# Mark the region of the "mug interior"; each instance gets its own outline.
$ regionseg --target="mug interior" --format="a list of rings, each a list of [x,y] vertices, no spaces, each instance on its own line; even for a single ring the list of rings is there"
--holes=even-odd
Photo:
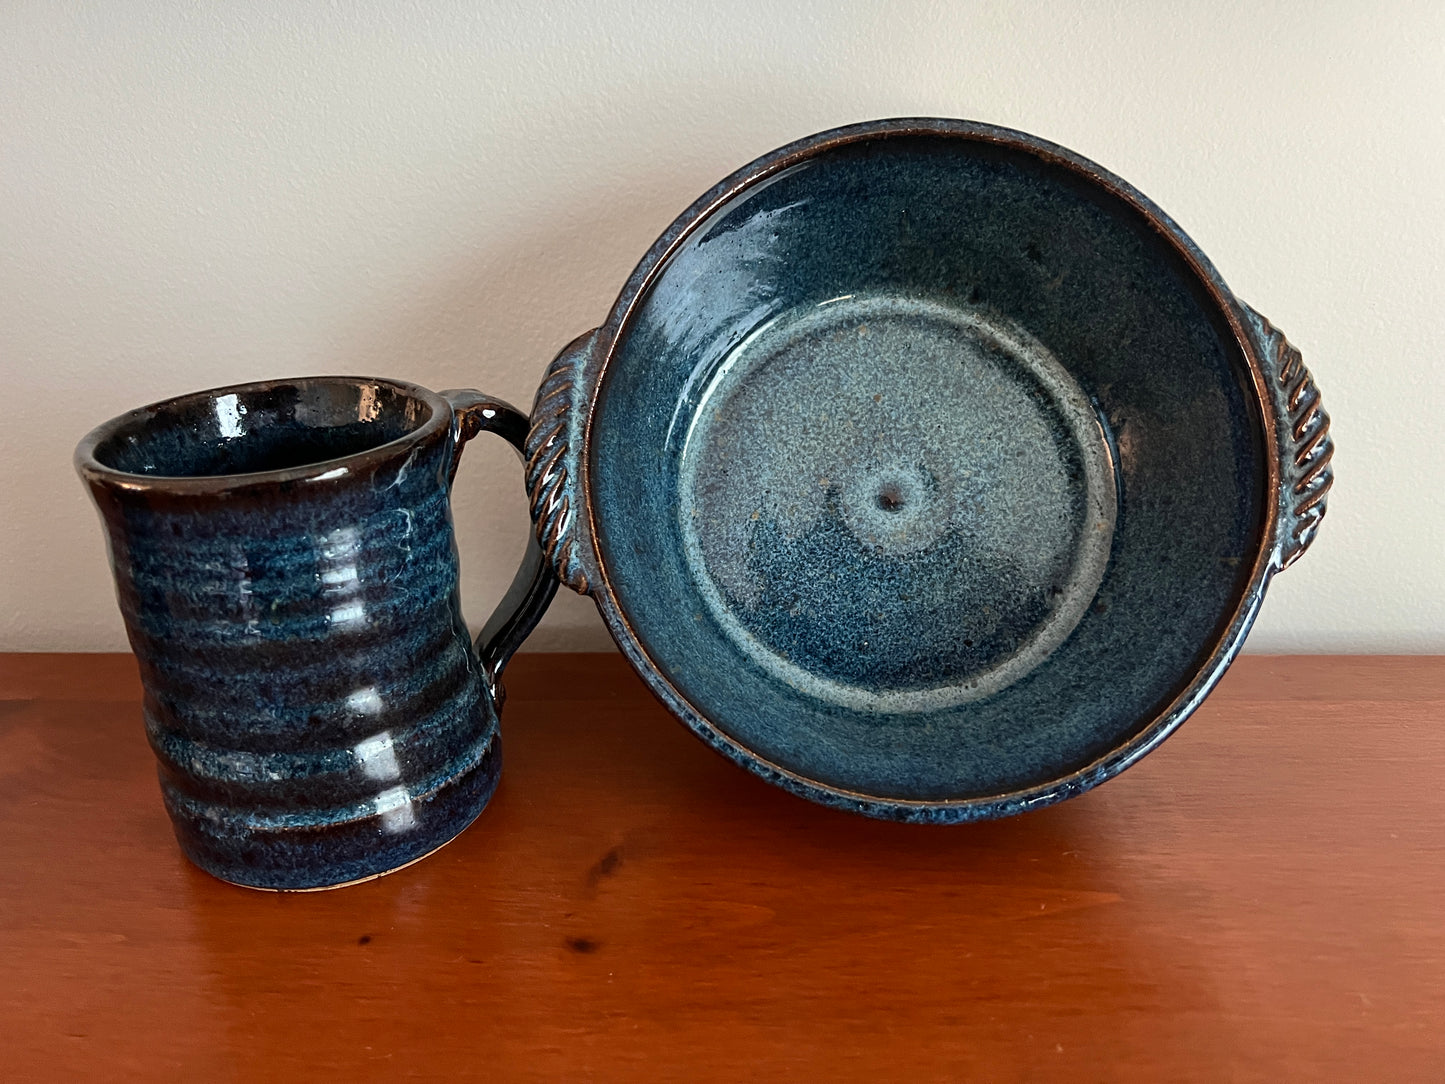
[[[93,448],[94,459],[103,466],[120,472],[157,477],[218,477],[290,470],[357,455],[396,441],[418,430],[434,415],[427,400],[396,384],[359,378],[310,378],[241,386],[191,394],[148,407],[118,420]]]

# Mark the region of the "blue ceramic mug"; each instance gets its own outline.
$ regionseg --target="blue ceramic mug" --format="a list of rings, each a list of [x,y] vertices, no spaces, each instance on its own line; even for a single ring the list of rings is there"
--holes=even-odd
[[[496,787],[500,768],[500,671],[549,604],[556,585],[534,540],[505,599],[473,645],[460,610],[450,491],[462,445],[479,431],[497,432],[520,450],[528,422],[507,403],[470,391],[433,392],[404,382],[368,378],[314,377],[234,386],[175,398],[116,417],[82,439],[74,460],[106,527],[121,610],[144,682],[146,731],[158,761],[162,795],[183,851],[199,867],[228,882],[259,888],[294,890],[336,886],[393,871],[446,844],[479,815]]]

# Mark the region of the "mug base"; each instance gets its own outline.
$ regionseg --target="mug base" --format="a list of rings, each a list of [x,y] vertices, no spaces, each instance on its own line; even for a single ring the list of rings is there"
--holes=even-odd
[[[301,892],[329,890],[376,879],[421,861],[457,838],[486,808],[499,783],[502,758],[500,733],[496,731],[482,756],[472,767],[408,802],[401,819],[394,810],[333,823],[267,828],[178,818],[167,802],[178,843],[186,857],[201,870],[229,884],[260,891]],[[393,831],[403,818],[407,831]]]
[[[435,854],[456,840],[477,818],[474,818],[454,835],[431,850],[399,865],[349,881],[305,887],[269,887],[232,880],[215,873],[209,874],[217,879],[236,887],[263,893],[290,894],[321,893],[349,887],[381,879],[406,869],[421,862]]]

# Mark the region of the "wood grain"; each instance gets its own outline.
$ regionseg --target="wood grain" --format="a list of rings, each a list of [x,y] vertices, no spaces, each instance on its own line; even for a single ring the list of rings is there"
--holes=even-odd
[[[778,793],[708,751],[660,708],[617,656],[522,655],[509,673],[504,784],[482,820],[441,853],[390,878],[330,893],[274,896],[228,887],[189,867],[173,844],[143,739],[134,666],[128,656],[10,656],[0,659],[0,1078],[29,1079],[344,1079],[633,1080],[851,1079],[922,1080],[1445,1080],[1445,658],[1243,658],[1196,717],[1143,763],[1085,797],[1011,820],[951,829],[858,820]]]

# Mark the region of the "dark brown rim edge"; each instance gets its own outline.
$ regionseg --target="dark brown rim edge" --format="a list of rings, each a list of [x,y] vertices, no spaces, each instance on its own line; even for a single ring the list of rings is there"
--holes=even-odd
[[[119,489],[142,491],[160,490],[186,495],[215,494],[255,486],[323,480],[340,466],[363,468],[383,463],[408,446],[433,436],[440,429],[452,425],[452,407],[438,394],[411,382],[371,376],[302,376],[240,383],[181,394],[128,411],[95,427],[81,439],[74,453],[74,466],[85,479]],[[207,400],[223,395],[308,383],[355,384],[375,384],[387,386],[426,403],[431,412],[426,421],[401,437],[361,452],[289,468],[225,475],[172,476],[131,473],[107,466],[95,459],[95,447],[127,425],[146,420],[165,409],[190,400]]]

